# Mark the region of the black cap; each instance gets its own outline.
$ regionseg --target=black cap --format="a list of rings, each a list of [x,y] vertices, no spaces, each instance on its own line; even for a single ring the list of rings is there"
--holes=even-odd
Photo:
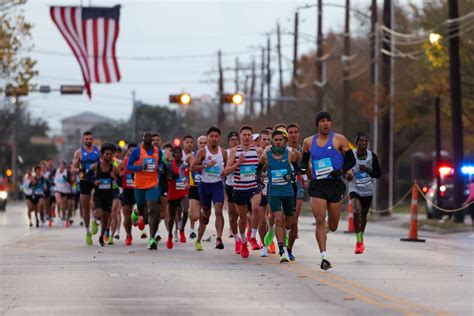
[[[236,136],[234,137],[239,137],[239,134],[235,131],[231,131],[228,135],[228,139],[227,137],[228,141],[230,138]]]
[[[360,139],[360,138],[364,137],[368,137],[367,136],[365,133],[361,132],[360,132],[356,134],[355,138],[355,142],[356,146],[357,144]]]
[[[332,121],[331,116],[329,112],[322,110],[324,111],[321,111],[317,114],[316,119],[316,126],[318,126],[320,120],[325,118],[329,120],[330,121]]]

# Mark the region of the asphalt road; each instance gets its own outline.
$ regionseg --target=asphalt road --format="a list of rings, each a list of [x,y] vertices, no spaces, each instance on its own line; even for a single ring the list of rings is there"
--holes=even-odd
[[[102,248],[86,245],[84,241],[84,229],[76,225],[70,228],[28,228],[25,207],[21,204],[9,205],[6,213],[0,211],[0,314],[5,315],[82,315],[162,314],[171,315],[398,315],[474,315],[474,284],[473,280],[474,236],[469,233],[446,235],[430,233],[422,234],[427,243],[402,243],[398,238],[407,236],[406,230],[386,223],[369,223],[365,239],[366,251],[364,255],[353,255],[354,236],[342,233],[347,223],[341,220],[339,232],[329,234],[328,253],[334,268],[325,273],[319,270],[320,258],[315,244],[313,219],[308,217],[301,218],[300,233],[294,251],[297,261],[281,266],[276,255],[261,259],[255,250],[247,260],[233,254],[233,242],[226,238],[224,250],[213,250],[213,242],[204,244],[204,252],[196,252],[192,243],[178,244],[170,251],[161,243],[157,252],[147,251],[145,240],[141,240],[135,229],[134,246],[125,247],[122,239],[114,245]],[[211,225],[206,235],[215,233]]]

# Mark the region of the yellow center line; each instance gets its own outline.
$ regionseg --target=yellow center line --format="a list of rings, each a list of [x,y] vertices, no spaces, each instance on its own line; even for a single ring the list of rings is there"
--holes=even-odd
[[[368,304],[395,311],[405,315],[417,315],[429,313],[436,315],[448,315],[446,312],[438,310],[425,306],[407,301],[397,297],[388,294],[382,291],[357,284],[338,275],[327,272],[320,272],[319,274],[315,274],[311,269],[300,263],[293,262],[288,265],[280,265],[280,267],[285,268],[286,271],[295,272],[299,274],[299,277],[305,277],[327,285],[340,291],[348,294]]]

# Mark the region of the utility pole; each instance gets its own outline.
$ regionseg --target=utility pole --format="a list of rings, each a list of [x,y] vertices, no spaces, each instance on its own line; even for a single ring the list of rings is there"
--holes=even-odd
[[[19,103],[18,96],[8,98],[13,105],[14,109],[14,118],[13,127],[12,140],[11,160],[12,178],[14,186],[14,195],[15,199],[19,199],[19,186],[17,185],[18,181],[18,175],[17,162],[18,156],[17,151],[18,135],[19,113]]]
[[[218,52],[218,70],[219,74],[218,85],[218,96],[219,102],[218,111],[217,124],[219,128],[225,120],[224,104],[222,98],[222,97],[224,93],[224,81],[223,77],[222,60],[222,53],[220,49]]]
[[[261,56],[261,80],[260,99],[261,109],[260,113],[261,115],[264,114],[265,110],[264,96],[265,84],[267,80],[266,81],[265,66],[265,48],[262,47]]]
[[[270,112],[271,100],[271,67],[270,69],[271,63],[271,48],[270,35],[268,35],[267,42],[267,106],[266,110],[267,116]]]
[[[391,45],[387,41],[383,41],[383,47],[389,54],[382,54],[382,81],[383,107],[384,109],[382,117],[382,135],[381,139],[386,140],[390,139],[391,122],[390,117],[390,110],[389,110],[391,102],[390,98],[391,66]],[[392,175],[390,173],[390,159],[389,157],[390,153],[389,146],[380,146],[381,154],[382,176],[380,180],[380,184],[378,187],[378,195],[380,203],[379,206],[385,209],[389,207],[388,193],[389,191],[389,179]],[[384,0],[383,15],[383,22],[384,26],[390,29],[392,25],[391,20],[391,0]],[[389,215],[389,211],[384,213],[380,215]]]
[[[390,101],[389,116],[390,122],[389,145],[389,190],[388,203],[389,207],[393,207],[395,188],[395,176],[396,176],[394,156],[394,137],[395,115],[395,58],[391,56],[390,61],[390,95],[389,99]],[[391,0],[390,5],[390,17],[391,29],[395,31],[395,14],[394,1],[396,0]],[[392,35],[390,38],[391,53],[395,51],[394,41],[394,37]]]
[[[378,107],[379,73],[379,50],[378,21],[377,0],[372,0],[371,13],[371,71],[371,76],[372,84],[374,88],[374,108],[373,112],[372,141],[372,151],[378,154],[378,131],[379,123],[378,116],[379,118]],[[377,200],[378,191],[377,189],[379,180],[378,179],[375,183],[374,198],[374,208],[377,209],[377,205],[378,199]]]
[[[255,94],[256,74],[256,69],[255,60],[252,60],[252,66],[251,79],[250,94],[249,107],[249,111],[251,116],[254,117],[255,113],[255,107],[254,100]]]
[[[236,57],[235,62],[235,93],[237,93],[240,91],[239,82],[239,72],[240,68],[239,63],[239,59],[240,58]],[[234,105],[233,107],[234,113],[234,121],[237,121],[238,115],[238,106]]]
[[[463,195],[464,189],[463,181],[460,169],[464,153],[462,110],[462,99],[460,66],[459,43],[459,23],[455,19],[459,18],[458,5],[458,0],[448,0],[448,13],[450,21],[456,21],[449,24],[449,51],[450,73],[449,73],[451,97],[452,136],[454,172],[454,204],[456,208],[462,205],[464,197]],[[464,222],[464,212],[456,212],[454,215],[454,221],[458,223]]]
[[[435,171],[437,187],[436,194],[436,199],[438,206],[441,200],[440,197],[440,188],[441,178],[439,170],[441,159],[441,124],[440,119],[440,97],[438,94],[435,98],[435,128],[436,148],[436,152]],[[435,209],[435,214],[440,214],[440,212]]]
[[[349,69],[350,63],[351,48],[350,35],[350,0],[346,0],[345,17],[344,43],[343,69],[343,107],[342,105],[343,121],[342,123],[343,127],[343,134],[348,136],[348,129],[349,107],[350,85],[350,81],[349,77],[350,73]]]
[[[318,0],[317,11],[317,20],[318,18],[317,27],[317,47],[316,70],[316,83],[315,87],[316,103],[316,111],[318,112],[325,109],[324,101],[323,86],[324,85],[323,78],[323,67],[322,63],[323,51],[323,40],[322,25],[323,7],[322,0]]]
[[[298,67],[298,47],[299,19],[299,15],[298,11],[295,12],[294,25],[294,36],[293,57],[293,66],[292,91],[292,95],[296,98],[298,93],[297,94],[298,86],[297,88],[298,73],[297,75]]]
[[[278,59],[279,79],[279,84],[280,96],[284,96],[284,93],[283,88],[284,90],[283,81],[282,64],[281,45],[281,36],[280,25],[281,24],[277,23],[277,49]]]

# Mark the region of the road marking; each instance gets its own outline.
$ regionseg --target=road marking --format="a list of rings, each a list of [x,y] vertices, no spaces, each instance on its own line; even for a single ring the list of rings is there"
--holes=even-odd
[[[443,311],[407,301],[397,297],[388,294],[382,291],[357,284],[341,276],[328,272],[321,272],[315,275],[313,271],[305,265],[293,262],[289,265],[281,266],[279,267],[283,268],[287,271],[298,273],[298,279],[304,277],[327,285],[340,291],[350,295],[355,298],[368,304],[395,311],[405,315],[417,315],[429,313],[435,315],[450,315]]]

